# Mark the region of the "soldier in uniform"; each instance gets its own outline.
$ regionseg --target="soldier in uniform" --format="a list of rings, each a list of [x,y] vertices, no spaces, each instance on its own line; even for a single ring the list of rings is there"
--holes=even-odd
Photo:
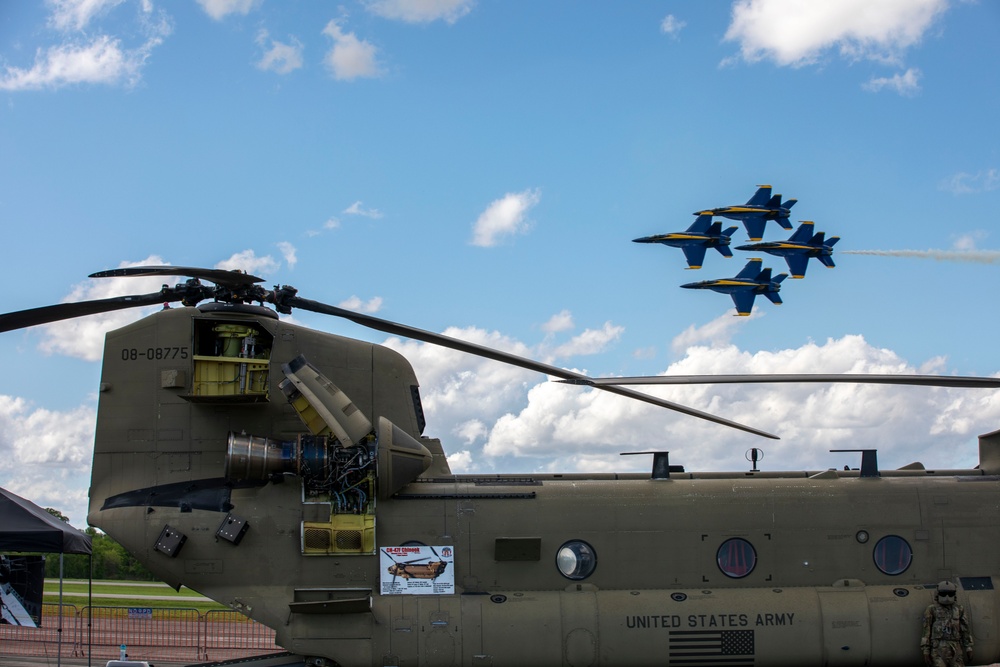
[[[929,667],[963,667],[972,660],[973,639],[968,619],[963,607],[956,603],[956,585],[948,581],[943,581],[938,584],[934,597],[935,602],[927,607],[924,613],[921,646],[924,663]]]

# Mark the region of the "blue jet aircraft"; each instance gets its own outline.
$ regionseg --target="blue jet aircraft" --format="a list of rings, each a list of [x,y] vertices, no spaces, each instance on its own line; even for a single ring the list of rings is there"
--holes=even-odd
[[[713,215],[741,221],[745,225],[750,241],[758,241],[762,239],[765,226],[768,220],[774,220],[785,229],[792,230],[792,226],[788,219],[790,213],[789,209],[796,203],[797,199],[790,199],[782,203],[780,195],[771,195],[771,185],[759,185],[755,194],[749,199],[745,205],[737,205],[696,212],[695,215]]]
[[[701,268],[707,249],[713,247],[725,257],[733,257],[732,251],[729,247],[732,235],[739,227],[734,226],[722,231],[720,222],[712,222],[712,215],[705,214],[698,216],[693,224],[684,232],[675,232],[638,238],[632,241],[638,243],[660,243],[668,246],[681,248],[686,258],[689,269],[697,269]]]
[[[680,285],[682,288],[695,289],[709,289],[717,292],[730,294],[739,316],[747,316],[751,313],[756,295],[761,294],[779,306],[783,302],[778,294],[781,282],[787,277],[786,273],[780,274],[771,279],[771,268],[761,270],[762,260],[756,258],[750,260],[741,272],[733,278],[708,280]]]
[[[786,241],[775,241],[750,244],[737,247],[738,250],[761,251],[777,256],[783,256],[787,262],[792,278],[799,279],[804,277],[810,256],[815,257],[825,266],[831,268],[836,267],[832,258],[833,246],[841,239],[835,235],[826,241],[824,232],[814,233],[814,223],[810,221],[804,221]]]

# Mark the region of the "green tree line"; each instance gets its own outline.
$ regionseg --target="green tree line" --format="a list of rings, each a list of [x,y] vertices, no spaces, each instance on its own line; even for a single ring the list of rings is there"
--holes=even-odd
[[[111,538],[92,527],[87,527],[84,532],[92,537],[93,579],[158,581],[151,573],[119,544]],[[67,579],[88,579],[91,575],[91,557],[77,554],[65,554],[63,558],[63,577]],[[46,560],[46,577],[59,578],[59,554],[48,554]],[[68,518],[57,510],[46,508],[49,513],[68,523]]]

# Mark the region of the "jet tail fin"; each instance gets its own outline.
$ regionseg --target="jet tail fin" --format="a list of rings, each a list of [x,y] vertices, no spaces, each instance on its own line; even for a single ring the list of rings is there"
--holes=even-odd
[[[791,230],[793,226],[789,220],[787,214],[782,214],[781,210],[780,195],[776,195],[774,199],[776,199],[778,203],[771,207],[772,211],[768,216],[773,218],[784,230]]]
[[[840,240],[840,236],[834,236],[829,239],[825,244],[832,247]]]
[[[762,260],[758,258],[752,258],[734,279],[754,279],[758,276],[762,264]]]
[[[779,287],[776,286],[774,289],[769,289],[764,292],[764,296],[770,300],[773,303],[780,306],[783,302],[779,294]],[[778,285],[788,277],[788,273],[781,273],[774,277],[772,282]]]
[[[713,216],[710,214],[700,213],[696,219],[686,231],[692,233],[697,233],[699,234],[708,232],[713,227]],[[721,221],[719,225],[721,228]]]
[[[816,239],[813,235],[814,223],[810,221],[803,221],[793,234],[789,237],[788,242],[793,243],[811,243],[810,239]]]
[[[758,185],[758,189],[752,197],[747,201],[747,205],[752,206],[764,206],[771,198],[771,191],[772,189],[770,185]]]
[[[720,243],[716,244],[715,247],[719,253],[726,257],[734,257],[729,245],[732,235],[740,228],[737,226],[732,226],[723,231],[719,231],[716,235],[719,239]]]
[[[772,282],[771,273],[772,271],[770,267],[769,267],[762,270],[755,278],[756,282],[766,285]]]

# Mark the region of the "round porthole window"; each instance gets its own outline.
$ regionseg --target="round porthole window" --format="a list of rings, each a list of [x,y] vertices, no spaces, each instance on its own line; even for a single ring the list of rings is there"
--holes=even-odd
[[[583,580],[594,572],[597,562],[596,551],[588,544],[580,540],[571,540],[562,545],[557,552],[556,563],[559,572],[565,577],[572,580]]]
[[[880,571],[888,575],[899,575],[906,571],[912,561],[912,549],[905,539],[895,535],[890,535],[880,539],[875,545],[873,553],[874,562]]]
[[[756,553],[753,547],[748,541],[741,538],[731,538],[722,543],[717,552],[717,561],[719,569],[727,576],[733,578],[741,578],[750,574],[756,565]]]

